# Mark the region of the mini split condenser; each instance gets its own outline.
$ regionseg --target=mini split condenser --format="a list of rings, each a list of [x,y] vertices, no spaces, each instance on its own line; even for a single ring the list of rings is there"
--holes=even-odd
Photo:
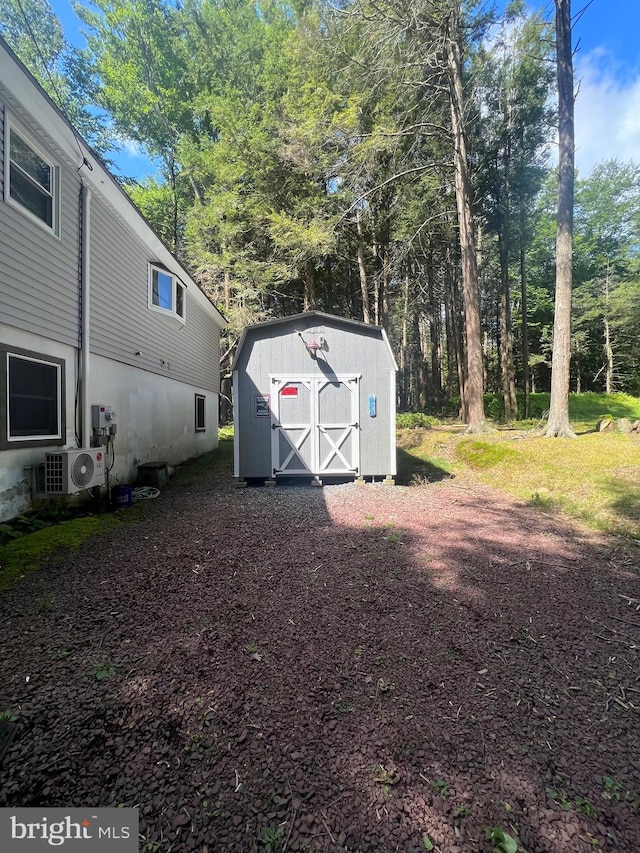
[[[105,456],[102,448],[80,448],[82,449],[66,450],[46,454],[45,465],[45,493],[53,495],[66,495],[76,493],[82,490],[104,485],[105,481]]]

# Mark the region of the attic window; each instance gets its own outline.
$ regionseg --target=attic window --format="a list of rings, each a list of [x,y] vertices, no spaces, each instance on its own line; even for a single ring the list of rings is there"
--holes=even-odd
[[[31,218],[44,225],[57,235],[59,231],[58,226],[58,168],[49,157],[23,134],[8,124],[7,167],[9,178],[5,185],[5,199],[18,207]]]
[[[175,317],[184,323],[185,319],[186,288],[177,277],[165,269],[151,265],[149,279],[149,307],[154,310],[168,314]]]

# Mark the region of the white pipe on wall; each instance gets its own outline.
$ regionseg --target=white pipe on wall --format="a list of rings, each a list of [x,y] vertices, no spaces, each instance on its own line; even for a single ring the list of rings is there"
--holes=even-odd
[[[81,426],[81,447],[89,447],[91,443],[91,425],[90,382],[90,241],[90,210],[91,190],[84,182],[82,188],[82,295],[81,299],[82,321],[82,342],[80,372]]]

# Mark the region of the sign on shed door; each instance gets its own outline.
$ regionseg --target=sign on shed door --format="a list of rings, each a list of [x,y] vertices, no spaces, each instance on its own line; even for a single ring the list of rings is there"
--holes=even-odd
[[[359,469],[359,401],[357,377],[334,377],[292,378],[272,377],[272,466],[274,474],[286,475],[357,474]]]

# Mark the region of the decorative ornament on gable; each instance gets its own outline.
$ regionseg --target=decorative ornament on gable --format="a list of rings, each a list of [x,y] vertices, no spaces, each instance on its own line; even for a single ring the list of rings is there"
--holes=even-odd
[[[317,361],[318,351],[326,349],[326,340],[323,336],[319,336],[318,341],[314,338],[309,342],[306,341],[301,332],[297,332],[311,358]]]

